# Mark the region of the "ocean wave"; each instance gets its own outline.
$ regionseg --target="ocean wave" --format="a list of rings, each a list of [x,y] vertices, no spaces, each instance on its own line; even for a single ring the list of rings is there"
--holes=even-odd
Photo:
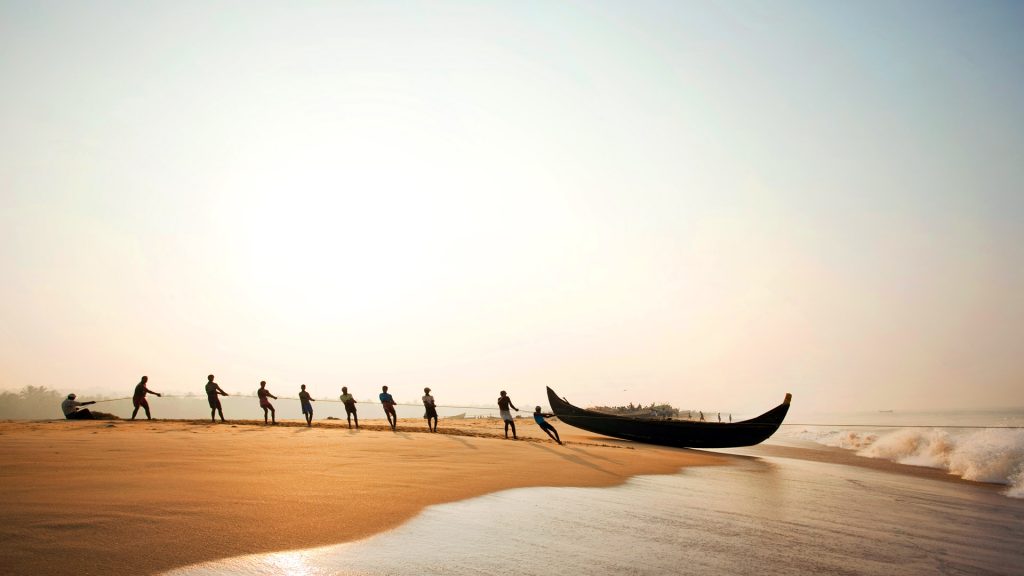
[[[1006,485],[1010,487],[1003,494],[1015,498],[1024,498],[1024,429],[985,429],[966,431],[937,428],[903,428],[885,432],[837,430],[802,430],[795,435],[799,438],[830,446],[856,451],[860,456],[890,460],[898,463],[942,469],[967,480]]]

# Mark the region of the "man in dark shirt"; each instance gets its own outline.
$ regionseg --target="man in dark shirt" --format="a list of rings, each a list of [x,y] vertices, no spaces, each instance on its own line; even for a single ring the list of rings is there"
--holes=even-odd
[[[162,395],[147,388],[148,376],[142,376],[140,381],[134,389],[133,399],[133,404],[134,408],[131,419],[135,419],[140,407],[144,409],[147,419],[151,419],[150,407],[146,398],[146,394],[153,394],[159,397]]]
[[[300,393],[298,395],[301,405],[302,412],[307,422],[307,426],[311,426],[313,414],[312,402],[315,401],[306,390],[306,385],[302,384]]]
[[[211,409],[211,422],[215,422],[214,414],[218,412],[222,422],[226,422],[223,413],[221,403],[218,396],[228,396],[228,394],[221,389],[214,381],[214,375],[208,375],[208,381],[205,386],[205,390],[208,396],[208,402]]]

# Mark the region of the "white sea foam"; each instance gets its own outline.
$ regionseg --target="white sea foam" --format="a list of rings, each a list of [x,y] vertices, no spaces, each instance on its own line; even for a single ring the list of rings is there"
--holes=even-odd
[[[797,432],[796,437],[829,446],[857,451],[860,456],[890,460],[904,464],[929,467],[945,470],[967,480],[1008,485],[1005,495],[1016,498],[1024,498],[1024,429],[991,429],[965,430],[937,428],[902,428],[889,431],[859,431],[808,429]]]

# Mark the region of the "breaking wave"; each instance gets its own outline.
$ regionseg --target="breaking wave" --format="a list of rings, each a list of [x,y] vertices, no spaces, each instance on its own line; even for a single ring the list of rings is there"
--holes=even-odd
[[[799,438],[830,446],[856,451],[859,456],[884,459],[904,464],[941,469],[967,480],[1007,485],[1006,496],[1024,499],[1024,429],[985,429],[965,431],[939,428],[902,428],[897,430],[864,432],[843,430],[804,430],[797,434]]]

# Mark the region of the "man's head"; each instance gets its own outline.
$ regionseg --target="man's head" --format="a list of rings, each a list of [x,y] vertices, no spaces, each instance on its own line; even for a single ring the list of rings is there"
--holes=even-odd
[[[431,390],[429,387],[425,387],[424,390],[425,393],[429,394]]]
[[[542,412],[541,411],[541,406],[536,406],[535,408],[535,412],[538,413]]]
[[[141,377],[141,383],[146,384],[144,383],[148,382],[148,376],[145,375]]]
[[[208,375],[208,380],[209,382],[213,382],[214,378],[214,376],[215,375],[212,374]]]
[[[506,397],[506,391],[502,390],[501,392],[500,390],[500,396],[504,397],[505,395]]]
[[[348,393],[348,391],[347,387],[342,387],[342,389],[341,389],[343,393]]]
[[[382,390],[383,392],[387,392],[388,390],[388,386],[384,385],[386,386],[382,386]]]
[[[67,397],[68,399],[73,400],[77,397],[76,396],[74,393],[69,393]]]
[[[306,387],[307,386],[303,384],[302,386],[301,384],[301,390],[305,391]]]
[[[266,384],[265,380],[260,382],[260,387],[263,388],[265,388]]]

